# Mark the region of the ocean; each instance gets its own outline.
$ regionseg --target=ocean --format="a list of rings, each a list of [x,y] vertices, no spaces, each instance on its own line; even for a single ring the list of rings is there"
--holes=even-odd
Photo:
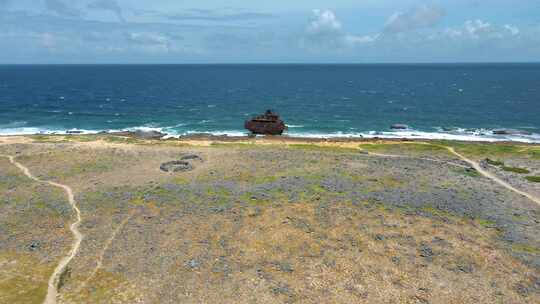
[[[280,113],[289,128],[285,135],[299,137],[356,137],[415,138],[496,141],[505,140],[528,142],[540,142],[540,64],[454,64],[292,65],[246,65],[0,65],[0,135],[65,133],[70,130],[88,133],[137,129],[162,131],[171,137],[200,133],[237,136],[248,134],[243,128],[244,121],[253,115],[272,109]],[[407,124],[408,130],[390,130],[392,124]],[[520,131],[512,134],[493,134],[500,129]]]

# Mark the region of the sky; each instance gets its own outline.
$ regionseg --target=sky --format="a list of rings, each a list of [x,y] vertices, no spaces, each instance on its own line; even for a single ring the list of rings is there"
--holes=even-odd
[[[123,63],[380,63],[467,62],[540,62],[540,0],[436,0],[430,1],[408,0],[295,0],[275,0],[269,1],[235,0],[229,1],[201,0],[0,0],[0,64]]]

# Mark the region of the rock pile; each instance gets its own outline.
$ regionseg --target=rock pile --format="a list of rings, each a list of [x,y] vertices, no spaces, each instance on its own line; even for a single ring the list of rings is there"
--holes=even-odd
[[[191,161],[196,160],[202,162],[203,160],[199,155],[191,154],[187,154],[180,157],[180,160],[176,160],[167,162],[161,164],[160,169],[161,170],[165,172],[184,172],[191,171],[195,168]]]
[[[190,171],[194,169],[194,168],[189,162],[183,161],[171,161],[161,164],[160,169],[165,172],[181,172]]]

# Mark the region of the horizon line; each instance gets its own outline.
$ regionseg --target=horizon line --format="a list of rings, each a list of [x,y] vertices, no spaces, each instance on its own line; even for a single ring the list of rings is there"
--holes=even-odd
[[[401,62],[395,61],[397,62],[194,62],[190,63],[186,62],[182,63],[176,63],[170,62],[158,63],[124,62],[115,63],[107,62],[85,63],[4,63],[0,62],[0,66],[28,66],[32,65],[37,66],[57,66],[64,65],[68,66],[97,65],[448,65],[469,64],[473,65],[490,64],[540,64],[540,61],[469,61],[443,62]]]

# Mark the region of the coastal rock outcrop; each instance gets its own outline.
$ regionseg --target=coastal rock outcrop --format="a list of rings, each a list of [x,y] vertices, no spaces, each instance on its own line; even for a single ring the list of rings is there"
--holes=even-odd
[[[531,135],[531,133],[526,131],[519,130],[503,129],[498,129],[500,130],[495,130],[494,129],[493,134],[498,135]]]
[[[395,124],[391,125],[390,129],[395,130],[405,130],[409,129],[409,126],[404,124]]]
[[[165,172],[183,172],[190,171],[194,169],[193,165],[186,161],[171,161],[161,164],[160,169],[161,170]]]
[[[186,161],[193,160],[197,160],[202,162],[203,160],[201,156],[194,154],[186,154],[181,157],[181,160]]]
[[[184,172],[191,171],[195,169],[195,167],[192,162],[195,161],[202,162],[204,161],[202,157],[196,154],[182,154],[179,160],[175,160],[167,162],[161,164],[160,170],[166,172]]]
[[[110,133],[110,134],[118,136],[122,136],[133,137],[148,140],[152,140],[161,139],[167,135],[168,134],[152,130],[150,131],[141,130],[137,130],[135,131],[128,131],[116,132]]]

